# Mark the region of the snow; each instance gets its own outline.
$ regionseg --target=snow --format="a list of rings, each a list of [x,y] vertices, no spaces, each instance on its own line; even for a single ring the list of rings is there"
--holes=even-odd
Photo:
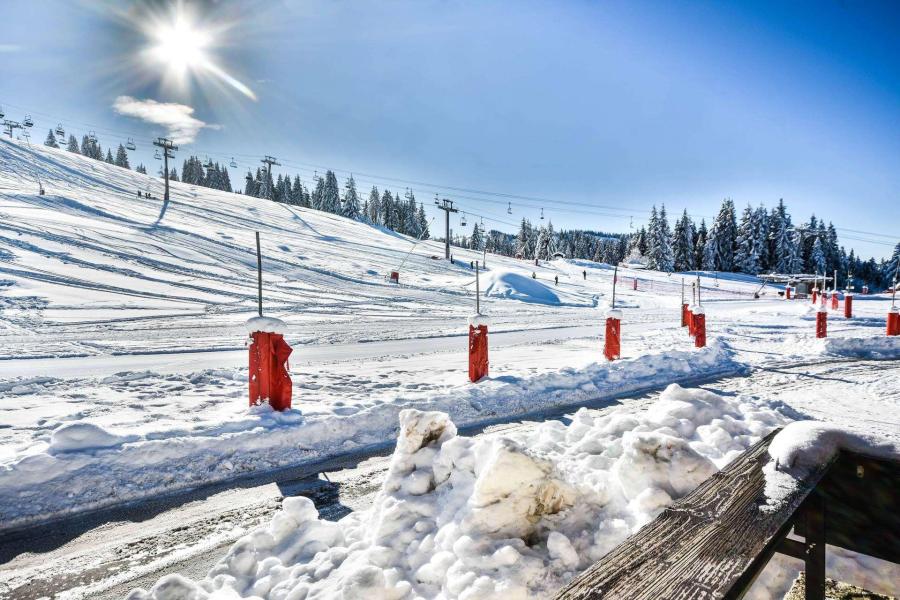
[[[115,435],[94,424],[87,422],[76,422],[61,426],[53,431],[47,452],[53,455],[68,452],[81,452],[117,446],[134,439],[127,436]]]
[[[833,337],[817,340],[816,348],[820,353],[837,356],[878,359],[900,359],[900,336],[885,337],[845,337],[839,338]]]
[[[261,332],[280,334],[285,334],[287,331],[287,326],[283,320],[271,317],[257,316],[249,319],[245,325],[248,333]]]
[[[304,598],[547,598],[570,579],[771,430],[789,420],[776,409],[751,397],[727,397],[671,384],[647,413],[634,415],[625,410],[599,418],[580,408],[567,424],[552,420],[538,425],[533,432],[490,438],[462,438],[447,413],[405,410],[399,414],[400,433],[387,476],[372,507],[333,523],[319,519],[310,500],[295,497],[265,526],[239,540],[203,581],[189,582],[181,578],[164,578],[151,591],[135,590],[129,600],[170,600],[174,590],[200,599],[256,596],[267,599]]]
[[[486,315],[482,314],[475,314],[468,317],[468,325],[472,327],[486,326],[490,326],[492,321],[490,317]]]
[[[558,305],[562,303],[558,294],[550,287],[542,282],[525,275],[509,271],[492,271],[485,275],[484,294],[488,297],[514,299],[522,302],[551,305]]]

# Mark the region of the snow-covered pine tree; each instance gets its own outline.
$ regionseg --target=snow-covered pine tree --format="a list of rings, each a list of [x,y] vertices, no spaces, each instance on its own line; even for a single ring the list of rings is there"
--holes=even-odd
[[[483,236],[479,225],[477,222],[473,224],[473,230],[472,235],[470,239],[470,249],[478,251],[482,250],[483,246]]]
[[[394,206],[394,198],[390,191],[386,189],[382,195],[380,204],[381,214],[381,222],[380,224],[389,229],[394,230],[396,226],[395,220],[396,214]]]
[[[523,217],[521,222],[520,229],[516,237],[515,251],[517,255],[520,255],[524,258],[533,258],[529,244],[529,241],[531,237],[531,226],[527,219]]]
[[[536,242],[535,257],[540,260],[550,260],[550,248],[551,244],[549,230],[543,226],[539,230]]]
[[[53,148],[59,148],[59,144],[57,142],[56,138],[52,129],[51,128],[48,132],[47,138],[45,140],[44,145]]]
[[[74,135],[70,134],[68,141],[67,151],[78,154],[80,153],[77,140]]]
[[[341,214],[341,206],[339,186],[334,172],[329,169],[326,173],[324,185],[324,191],[322,199],[322,210],[336,214]]]
[[[658,216],[656,237],[657,259],[657,269],[669,273],[674,270],[674,256],[671,244],[672,233],[668,223],[665,205],[662,204]]]
[[[222,185],[221,189],[227,192],[232,192],[233,190],[231,182],[229,173],[226,167],[223,166],[221,170],[221,179]]]
[[[734,258],[737,239],[737,222],[734,204],[730,198],[725,198],[710,233],[710,239],[715,239],[716,269],[721,271],[730,272],[734,270],[735,266]]]
[[[174,181],[175,182],[179,181],[177,170],[175,167],[172,167],[169,177],[170,181]]]
[[[292,189],[291,204],[298,206],[304,206],[304,191],[299,175],[295,175],[293,182]]]
[[[359,219],[361,215],[360,201],[357,190],[355,181],[351,173],[345,184],[345,191],[343,201],[343,216],[353,219]]]
[[[825,230],[825,235],[823,239],[823,248],[825,255],[828,272],[832,272],[836,269],[840,269],[841,260],[840,251],[840,247],[835,227],[830,221]]]
[[[256,180],[253,176],[252,172],[249,169],[245,178],[245,182],[244,195],[254,197],[257,195],[257,184]],[[181,174],[184,176],[184,169]]]
[[[812,248],[818,235],[819,221],[813,213],[808,223],[803,224],[798,228],[802,234],[799,246],[799,250],[802,263],[802,268],[806,273],[813,273],[812,254]]]
[[[106,157],[105,158],[105,162],[109,164],[115,164],[115,161],[110,149],[107,149]]]
[[[121,144],[119,144],[116,155],[115,160],[115,165],[123,168],[130,169],[130,166],[127,153],[125,147]]]
[[[689,271],[694,269],[694,229],[693,224],[685,209],[681,218],[676,221],[673,233],[673,239],[674,271]]]
[[[761,203],[758,208],[754,210],[754,220],[755,242],[759,259],[759,266],[760,272],[766,270],[769,262],[769,247],[768,243],[769,235],[769,216],[764,206]]]
[[[368,211],[367,213],[368,221],[373,224],[379,224],[381,219],[380,196],[377,187],[373,186],[370,192],[369,197],[367,202],[368,206]]]
[[[717,230],[714,225],[708,232],[706,242],[703,249],[702,265],[702,269],[708,271],[713,271],[718,270],[718,247]]]
[[[816,236],[813,242],[810,257],[810,262],[811,272],[817,274],[824,274],[827,267],[825,255],[822,243],[820,237]]]
[[[757,233],[754,212],[749,203],[742,213],[741,221],[739,226],[737,236],[737,250],[735,256],[735,267],[741,272],[753,275],[758,274],[760,269],[759,258],[759,250],[756,238]]]
[[[141,163],[136,167],[135,171],[138,173],[146,175],[147,174],[146,167]]]
[[[645,254],[647,261],[647,266],[652,269],[658,269],[659,259],[659,251],[658,247],[659,237],[659,216],[655,205],[653,205],[648,222],[646,240],[647,250]]]
[[[883,279],[886,285],[890,285],[897,281],[900,281],[900,242],[898,242],[894,248],[891,258],[885,263],[883,270]]]
[[[791,241],[787,248],[788,253],[786,259],[788,268],[785,272],[794,274],[803,272],[804,266],[801,254],[802,233],[796,230],[789,233]]]
[[[418,208],[417,217],[418,226],[420,234],[420,239],[430,239],[429,224],[425,211],[422,203],[420,203]]]
[[[701,219],[701,223],[696,232],[693,243],[694,257],[694,269],[699,269],[703,268],[705,247],[706,247],[708,236],[708,231],[705,223],[705,219]]]
[[[405,196],[406,200],[406,204],[404,212],[405,224],[405,233],[415,238],[418,238],[420,231],[417,216],[417,207],[413,190],[408,188]]]
[[[318,210],[323,210],[325,190],[325,181],[323,177],[317,175],[315,188],[311,195],[311,208]]]

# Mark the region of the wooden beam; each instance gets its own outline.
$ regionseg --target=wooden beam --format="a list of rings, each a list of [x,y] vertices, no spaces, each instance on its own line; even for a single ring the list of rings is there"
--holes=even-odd
[[[762,468],[769,460],[767,448],[776,431],[772,433],[670,507],[560,591],[556,598],[568,600],[602,599],[657,600],[679,600],[740,598],[790,530],[793,515],[819,481],[830,465],[824,465],[810,474],[784,502],[776,507],[767,507]]]

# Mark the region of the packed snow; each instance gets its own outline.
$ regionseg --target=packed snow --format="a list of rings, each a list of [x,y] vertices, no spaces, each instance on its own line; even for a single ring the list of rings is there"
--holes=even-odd
[[[130,600],[174,600],[178,598],[255,598],[274,599],[351,598],[523,599],[546,597],[716,471],[773,429],[789,421],[777,408],[749,397],[728,398],[671,384],[646,413],[631,415],[625,410],[598,419],[582,408],[568,424],[546,421],[529,434],[480,439],[461,437],[447,413],[406,410],[400,413],[400,433],[388,473],[373,507],[333,523],[320,520],[311,500],[290,497],[268,525],[240,539],[204,580],[195,583],[179,576],[164,577],[151,591],[134,591]]]

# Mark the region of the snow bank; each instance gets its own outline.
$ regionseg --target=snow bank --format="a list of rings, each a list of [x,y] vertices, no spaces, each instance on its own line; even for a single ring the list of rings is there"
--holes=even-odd
[[[343,416],[330,413],[308,416],[294,410],[276,414],[266,406],[248,410],[242,418],[195,431],[188,429],[153,431],[125,439],[109,439],[95,430],[84,429],[83,444],[65,437],[54,451],[45,451],[0,464],[0,529],[110,505],[271,470],[315,462],[327,457],[363,451],[380,446],[397,435],[397,417],[404,408],[446,411],[456,423],[467,426],[494,422],[525,415],[546,413],[677,382],[738,371],[727,348],[713,344],[701,350],[673,351],[617,361],[594,363],[580,369],[569,368],[539,375],[487,378],[477,386],[461,385],[443,394],[375,404]],[[99,444],[107,450],[86,450]]]
[[[858,358],[879,359],[900,359],[900,337],[890,337],[882,335],[878,337],[833,337],[816,340],[816,350],[821,354]]]
[[[319,519],[311,500],[291,497],[270,523],[239,540],[201,582],[191,582],[178,576],[164,577],[151,591],[135,590],[129,600],[156,600],[255,597],[273,600],[309,598],[440,599],[525,599],[549,596],[649,520],[786,419],[781,414],[756,400],[723,398],[709,392],[670,385],[647,413],[634,415],[623,412],[597,417],[581,408],[567,425],[558,421],[543,422],[533,432],[492,438],[461,438],[447,413],[406,410],[399,414],[400,434],[385,481],[372,507],[333,523]]]
[[[68,452],[85,451],[108,448],[120,445],[128,441],[133,441],[136,436],[123,436],[112,433],[97,425],[87,422],[76,422],[64,425],[53,431],[47,453],[56,454]]]
[[[560,305],[561,301],[558,295],[549,287],[540,281],[531,278],[511,271],[497,271],[488,273],[485,279],[486,284],[484,288],[484,296],[514,299],[524,302],[549,305]]]

